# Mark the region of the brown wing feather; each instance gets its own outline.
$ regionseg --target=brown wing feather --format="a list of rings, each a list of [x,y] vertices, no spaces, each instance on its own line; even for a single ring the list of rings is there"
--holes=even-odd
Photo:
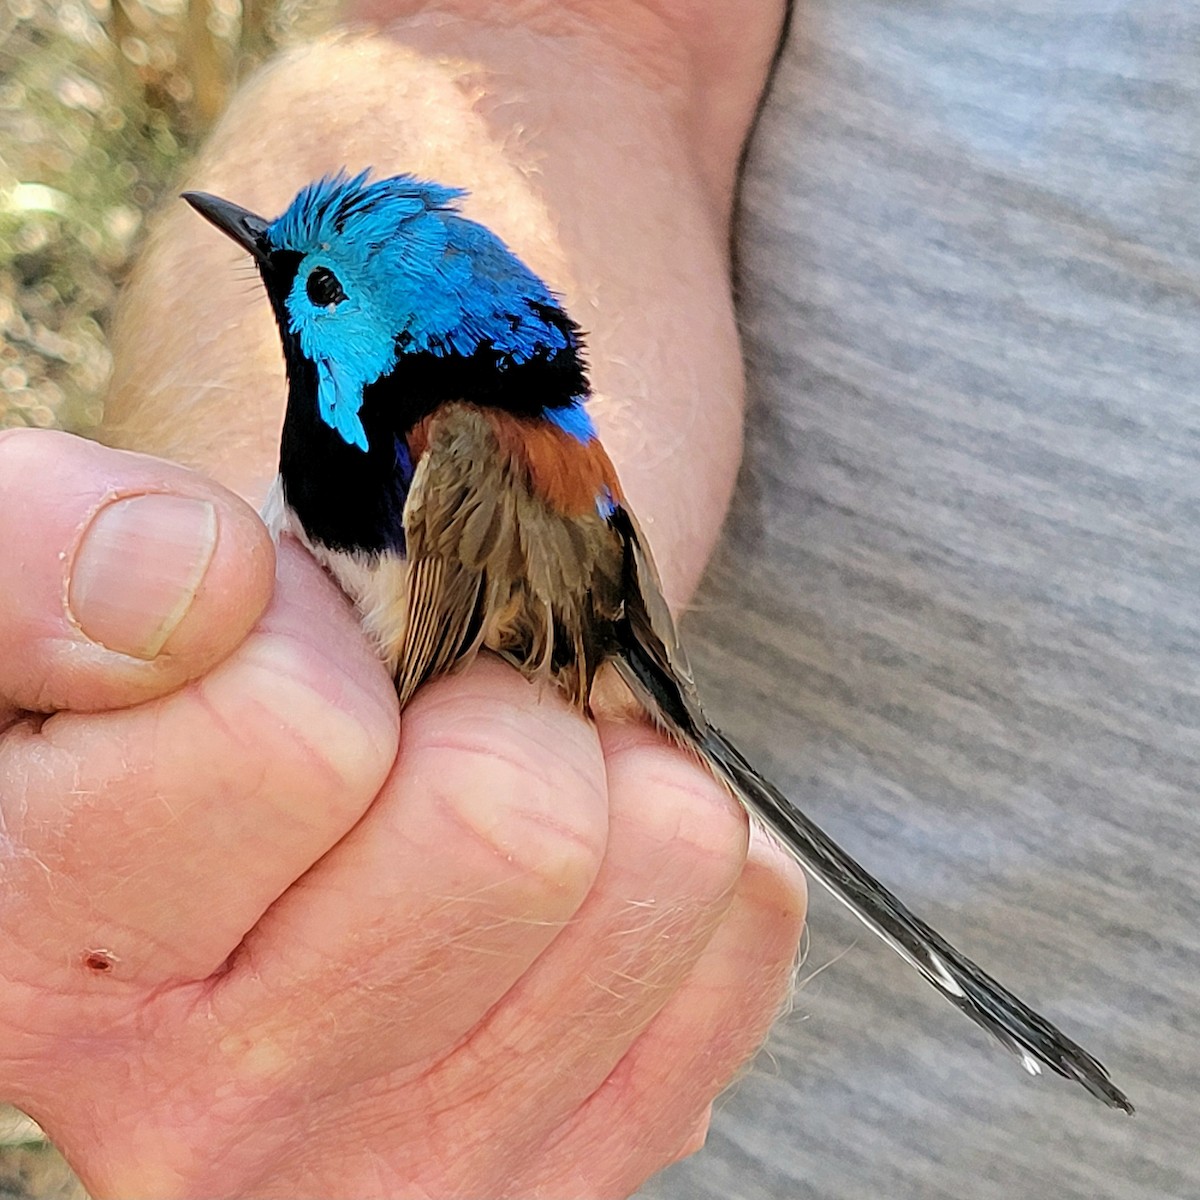
[[[408,615],[396,685],[403,705],[424,681],[470,659],[484,645],[505,657],[531,678],[552,678],[580,708],[586,708],[593,676],[610,648],[612,623],[620,612],[623,552],[620,536],[594,509],[566,515],[537,491],[518,439],[497,436],[494,415],[465,404],[444,407],[422,430],[425,452],[419,462],[404,515],[410,569]]]
[[[464,561],[459,551],[464,527],[475,516],[477,507],[473,484],[468,473],[469,457],[455,452],[453,437],[448,444],[438,443],[436,460],[432,444],[416,471],[405,512],[405,529],[409,562],[407,619],[395,684],[404,705],[423,681],[444,671],[477,648],[483,570],[476,564]]]
[[[623,507],[618,511],[615,522],[626,546],[626,617],[637,635],[654,654],[662,668],[677,677],[680,684],[698,705],[693,673],[685,648],[679,638],[677,627],[664,595],[658,571],[639,523],[630,511]]]

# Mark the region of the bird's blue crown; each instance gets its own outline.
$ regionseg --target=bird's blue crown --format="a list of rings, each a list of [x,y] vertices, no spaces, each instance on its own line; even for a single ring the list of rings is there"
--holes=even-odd
[[[404,175],[369,182],[367,172],[352,176],[342,172],[309,184],[265,231],[271,254],[262,270],[287,347],[290,371],[299,361],[306,389],[315,385],[319,418],[348,445],[367,451],[370,434],[362,415],[369,389],[397,410],[392,427],[396,432],[447,398],[472,400],[551,420],[583,442],[595,435],[583,402],[588,390],[579,332],[548,287],[489,230],[461,215],[456,204],[464,192]]]

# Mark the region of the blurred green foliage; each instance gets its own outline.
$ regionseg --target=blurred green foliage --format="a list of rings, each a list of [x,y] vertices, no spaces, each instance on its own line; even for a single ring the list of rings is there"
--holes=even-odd
[[[236,81],[277,46],[321,31],[333,22],[336,0],[0,0],[0,351],[0,425],[84,428],[96,422],[109,363],[104,327],[148,213],[178,177],[185,157],[222,109]]]

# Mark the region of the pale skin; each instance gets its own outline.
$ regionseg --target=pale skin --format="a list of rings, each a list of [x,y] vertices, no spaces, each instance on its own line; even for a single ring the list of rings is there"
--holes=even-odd
[[[703,1141],[712,1101],[757,1047],[784,999],[804,914],[803,878],[703,771],[641,724],[616,714],[593,725],[494,660],[426,687],[398,720],[393,689],[340,593],[294,543],[274,550],[254,512],[273,474],[284,392],[277,340],[262,296],[230,248],[181,205],[169,211],[128,293],[105,440],[159,457],[139,457],[51,433],[0,434],[0,922],[7,951],[0,969],[0,1092],[42,1120],[95,1196],[619,1197]],[[389,27],[290,56],[238,97],[188,181],[273,216],[308,178],[342,165],[402,169],[474,188],[468,206],[549,279],[590,334],[598,422],[678,605],[689,595],[717,534],[739,457],[741,369],[730,299],[726,248],[735,165],[777,35],[781,9],[708,0],[671,3],[365,3],[356,15]]]

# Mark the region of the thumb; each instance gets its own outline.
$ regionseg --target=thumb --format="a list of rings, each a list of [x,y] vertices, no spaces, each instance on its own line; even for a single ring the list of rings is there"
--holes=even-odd
[[[274,550],[264,526],[250,507],[221,486],[175,464],[103,447],[63,433],[31,430],[0,432],[0,710],[97,710],[128,706],[170,691],[207,671],[238,646],[265,608],[274,584]]]

